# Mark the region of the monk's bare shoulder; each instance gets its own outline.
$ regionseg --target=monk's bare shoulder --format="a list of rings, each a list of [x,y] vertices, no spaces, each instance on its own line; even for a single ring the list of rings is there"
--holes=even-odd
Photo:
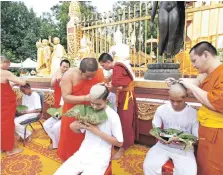
[[[72,81],[73,84],[77,84],[75,83],[78,82],[80,77],[80,72],[78,68],[71,68],[66,72],[65,73],[63,77],[63,79],[65,79],[71,81]]]
[[[1,70],[0,72],[1,82],[3,83],[7,83],[10,77],[11,76],[14,74],[7,70]]]

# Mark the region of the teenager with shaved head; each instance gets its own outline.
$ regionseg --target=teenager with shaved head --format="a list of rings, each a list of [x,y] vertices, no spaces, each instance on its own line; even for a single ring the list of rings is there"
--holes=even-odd
[[[153,119],[152,124],[156,127],[167,129],[171,128],[179,130],[189,134],[194,134],[192,135],[198,136],[198,123],[196,118],[197,114],[196,110],[191,107],[185,103],[187,92],[186,88],[182,84],[175,82],[170,86],[169,93],[169,97],[170,103],[159,106],[156,111]],[[184,150],[185,145],[174,142],[174,141],[169,144],[164,143],[159,141],[148,152],[144,161],[143,167],[145,175],[157,175],[161,174],[162,170],[162,166],[170,159],[172,159],[174,164],[174,175],[197,175],[197,166],[194,154],[194,149],[192,148],[188,150]]]

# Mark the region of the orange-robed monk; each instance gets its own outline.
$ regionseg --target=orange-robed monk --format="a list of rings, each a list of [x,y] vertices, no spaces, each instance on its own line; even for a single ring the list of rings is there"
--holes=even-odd
[[[70,63],[69,61],[64,59],[60,63],[60,68],[56,71],[52,77],[51,82],[51,86],[54,87],[54,106],[55,108],[59,108],[60,107],[60,103],[62,95],[60,84],[60,82],[62,78],[62,77],[66,71],[70,68]]]
[[[16,110],[16,96],[14,92],[11,87],[11,86],[9,82],[12,82],[18,85],[25,85],[26,83],[27,82],[15,76],[14,74],[7,70],[8,69],[10,65],[10,61],[6,58],[4,56],[0,56],[1,68],[0,74],[1,80],[1,94],[0,98],[1,102],[1,151],[6,151],[6,155],[8,156],[16,154],[21,152],[24,150],[21,148],[16,148],[14,147],[15,135],[15,126],[14,121]]]
[[[202,103],[202,107],[199,108],[198,113],[198,121],[200,122],[199,131],[199,137],[197,157],[198,169],[198,175],[223,175],[223,65],[220,60],[217,56],[217,50],[213,45],[208,42],[203,41],[195,45],[190,51],[190,58],[193,65],[198,71],[201,74],[195,79],[180,79],[180,83],[190,90],[199,102]],[[171,84],[171,77],[167,81]]]
[[[89,104],[89,93],[92,86],[96,84],[104,81],[103,69],[98,69],[98,64],[95,58],[84,58],[80,64],[80,68],[73,68],[69,70],[65,73],[61,82],[62,96],[64,101],[63,112],[64,113],[73,107],[78,104]],[[58,149],[58,154],[61,159],[65,161],[76,152],[79,148],[84,138],[84,134],[77,134],[73,132],[70,128],[70,124],[76,119],[62,116],[61,131],[60,139]]]

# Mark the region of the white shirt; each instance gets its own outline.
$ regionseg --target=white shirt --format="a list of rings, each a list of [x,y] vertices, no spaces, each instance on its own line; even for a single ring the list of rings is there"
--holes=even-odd
[[[98,161],[108,164],[109,160],[110,162],[112,145],[99,137],[96,135],[87,130],[86,131],[82,129],[81,132],[85,132],[85,138],[82,143],[78,152],[83,158],[82,162],[84,163],[88,163]],[[118,141],[119,142],[123,142],[123,136],[121,124],[120,119],[118,115],[111,107],[107,106],[105,110],[106,113],[108,118],[106,121],[99,125],[98,126],[101,131],[111,136],[115,137]]]
[[[42,108],[41,106],[41,102],[39,94],[36,92],[31,92],[33,93],[29,96],[30,95],[26,95],[24,94],[22,98],[22,105],[24,105],[28,107],[28,111],[37,109],[41,109]],[[36,116],[40,113],[29,113],[31,114],[27,114],[25,115],[29,115],[31,116],[36,115]]]
[[[189,134],[193,134],[194,136],[198,137],[198,127],[199,125],[197,119],[197,110],[193,108],[188,105],[181,111],[178,112],[173,109],[170,103],[166,104],[165,104],[158,107],[155,113],[152,123],[155,127],[159,127],[163,126],[163,129],[166,129],[171,128],[179,130]]]

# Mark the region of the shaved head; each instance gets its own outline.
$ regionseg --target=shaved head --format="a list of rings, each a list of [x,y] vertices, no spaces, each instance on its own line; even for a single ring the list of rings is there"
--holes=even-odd
[[[93,86],[90,91],[90,95],[89,93],[91,99],[94,100],[99,99],[106,100],[108,96],[109,92],[108,88],[104,85],[100,84],[97,84]]]
[[[174,96],[177,97],[175,96],[181,97],[182,97],[182,98],[187,96],[187,90],[184,86],[183,84],[177,82],[175,83],[170,86],[169,93],[170,96]]]

